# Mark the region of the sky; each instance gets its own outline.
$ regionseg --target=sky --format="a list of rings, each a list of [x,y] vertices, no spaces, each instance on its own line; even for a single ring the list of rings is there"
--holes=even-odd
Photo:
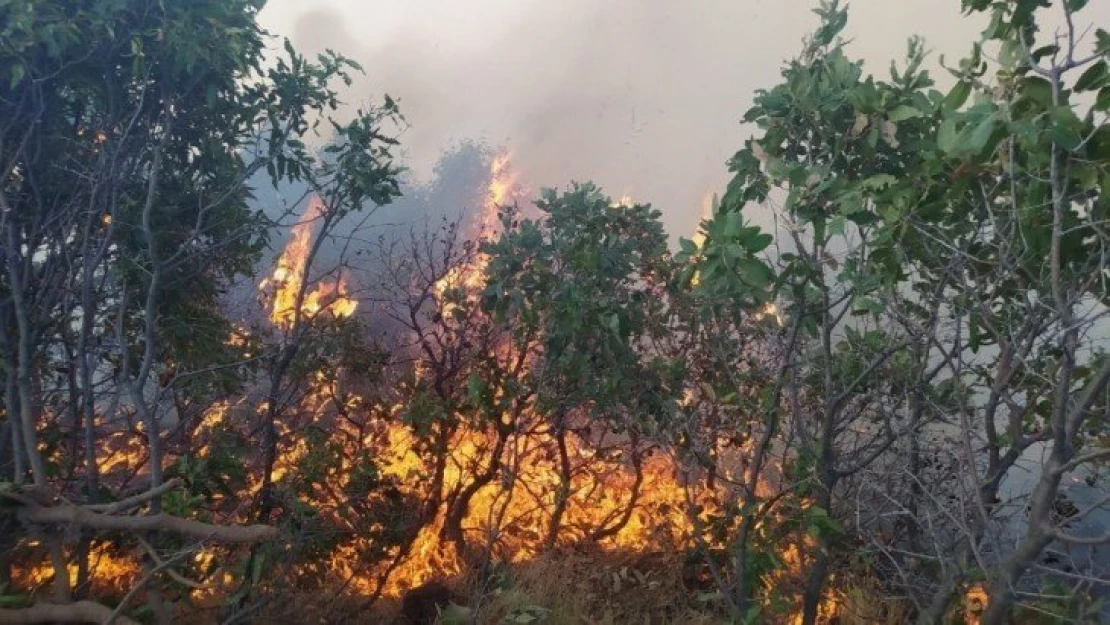
[[[407,166],[418,176],[428,176],[439,154],[454,142],[474,138],[511,151],[515,170],[530,188],[563,187],[573,181],[594,180],[613,196],[650,202],[664,214],[664,223],[673,235],[693,234],[707,196],[724,188],[729,178],[725,162],[752,132],[739,123],[757,89],[775,85],[783,63],[800,51],[802,38],[817,25],[813,0],[377,0],[270,0],[261,17],[264,27],[309,54],[330,48],[358,61],[366,72],[343,97],[350,106],[379,101],[384,92],[398,100],[409,125],[401,136]],[[846,37],[852,40],[849,53],[864,60],[867,70],[885,76],[891,59],[902,59],[909,35],[924,36],[935,65],[943,55],[953,61],[968,51],[983,22],[961,17],[958,0],[852,0]],[[1084,19],[1100,26],[1110,23],[1110,0],[1094,0]]]

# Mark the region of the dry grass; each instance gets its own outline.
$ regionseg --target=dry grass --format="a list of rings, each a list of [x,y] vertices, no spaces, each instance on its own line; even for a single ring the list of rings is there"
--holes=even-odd
[[[470,608],[464,618],[443,618],[440,625],[511,625],[531,623],[537,625],[662,625],[666,624],[719,625],[731,622],[720,604],[710,599],[714,593],[693,588],[681,554],[642,554],[593,550],[566,550],[503,568],[480,588],[470,579],[447,580],[460,596],[469,597]],[[867,572],[851,576],[850,583],[833,591],[836,625],[893,625],[913,621],[909,602],[890,598],[880,579]],[[401,623],[398,600],[383,599],[369,610],[360,609],[361,600],[351,597],[337,597],[322,603],[319,594],[278,605],[266,615],[295,613],[309,622],[336,624],[359,623]],[[791,616],[764,616],[761,623],[792,623]],[[953,622],[965,622],[956,615]]]
[[[529,614],[541,616],[545,625],[592,625],[688,623],[695,625],[705,625],[728,622],[723,616],[714,613],[713,606],[697,602],[696,595],[685,587],[682,576],[682,557],[674,554],[651,556],[635,554],[569,552],[549,555],[513,567],[498,587],[489,592],[477,602],[476,621],[479,625],[491,625],[511,622],[516,615]]]
[[[835,591],[837,620],[838,625],[897,625],[914,621],[910,602],[889,597],[878,579],[872,576],[863,576],[853,580],[848,587]]]

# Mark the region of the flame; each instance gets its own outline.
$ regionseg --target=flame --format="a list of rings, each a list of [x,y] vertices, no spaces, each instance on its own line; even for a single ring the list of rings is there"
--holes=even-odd
[[[489,180],[482,208],[476,221],[474,236],[488,239],[496,236],[499,210],[524,195],[517,176],[512,166],[510,153],[503,152],[492,159],[489,170]],[[459,309],[459,303],[447,301],[449,293],[458,289],[474,292],[485,283],[486,270],[489,260],[486,254],[479,254],[468,262],[451,267],[433,286],[433,293],[441,304],[445,316]]]
[[[701,252],[706,240],[707,236],[700,223],[713,217],[716,200],[716,194],[711,190],[706,192],[703,196],[701,204],[701,216],[696,230],[692,238],[692,241],[697,249],[697,258],[700,258]],[[691,279],[691,285],[695,287],[700,284],[700,272],[695,271]]]
[[[486,219],[495,219],[499,208],[508,204],[512,199],[520,194],[517,177],[511,167],[511,153],[503,152],[492,160],[490,168],[490,180],[487,186],[487,195],[484,215]]]
[[[500,560],[518,562],[534,558],[544,550],[546,532],[561,480],[554,435],[530,409],[525,410],[498,459],[492,456],[499,434],[476,425],[459,427],[450,441],[444,479],[444,492],[457,492],[494,461],[501,467],[498,477],[476,492],[461,525],[468,544],[491,550]],[[608,548],[643,551],[670,550],[687,546],[693,529],[684,511],[688,493],[681,479],[679,463],[662,451],[642,458],[639,477],[625,447],[573,435],[568,438],[568,454],[575,468],[558,542],[567,543],[587,538],[600,529],[620,526],[603,541]],[[386,596],[400,596],[406,590],[429,580],[462,574],[467,569],[454,543],[443,539],[446,512],[442,509],[420,529],[402,562],[392,571],[383,589]],[[393,421],[387,425],[376,455],[382,475],[398,484],[403,494],[417,501],[425,501],[429,459],[419,454],[420,444],[409,429]],[[475,300],[483,285],[488,258],[480,254],[470,261],[450,269],[433,288],[443,314]],[[522,193],[506,153],[491,162],[484,209],[476,224],[479,238],[494,235],[497,211]],[[338,547],[330,563],[339,579],[350,579],[350,588],[362,594],[372,593],[385,564],[358,569],[359,555],[373,547],[363,538],[357,537]],[[301,457],[307,452],[294,443],[283,458],[283,463]],[[629,493],[638,488],[639,499],[630,511]],[[373,434],[357,442],[370,446]],[[622,205],[632,205],[632,198],[621,198]],[[461,298],[444,297],[450,292],[461,293]],[[336,477],[341,484],[346,478],[341,471]]]
[[[756,314],[756,318],[761,320],[766,319],[772,319],[780,328],[784,323],[784,318],[778,306],[773,302],[767,302],[760,311]]]
[[[325,209],[323,201],[314,194],[299,221],[293,226],[290,239],[279,258],[272,276],[264,280],[259,287],[263,292],[273,291],[273,298],[270,319],[273,324],[285,330],[290,330],[298,318],[298,301],[306,279],[307,261],[313,245],[314,222],[321,217]],[[336,318],[345,318],[353,315],[357,307],[357,301],[349,297],[346,277],[342,274],[334,281],[320,280],[312,290],[305,293],[299,309],[301,317],[312,318],[325,310]]]
[[[402,416],[411,398],[403,389],[396,406],[371,406],[371,400],[341,388],[342,371],[310,378],[309,390],[279,425],[279,453],[273,478],[340,534],[328,556],[290,566],[293,575],[324,579],[364,598],[382,588],[384,596],[397,597],[426,581],[464,575],[469,567],[453,542],[445,539],[446,505],[419,519],[405,551],[395,544],[380,545],[374,533],[395,519],[361,519],[351,511],[356,500],[347,494],[365,453],[373,458],[382,483],[396,485],[400,502],[427,502],[433,460]],[[736,497],[724,485],[741,481],[743,458],[749,451],[726,441],[710,441],[710,454],[718,461],[719,479],[714,483],[692,477],[698,473],[666,449],[634,449],[627,437],[583,429],[567,437],[567,451],[574,469],[557,544],[565,546],[596,540],[606,550],[672,554],[671,562],[695,544],[694,535]],[[455,494],[496,462],[496,477],[476,491],[460,526],[468,546],[488,550],[497,560],[519,563],[543,554],[550,517],[562,485],[557,439],[531,405],[522,408],[508,434],[487,422],[462,420],[448,444],[442,490]],[[314,196],[297,222],[271,276],[259,286],[270,298],[269,321],[287,331],[295,321],[299,295],[304,288],[315,223],[326,207]],[[246,396],[211,403],[192,434],[197,458],[210,458],[216,437],[232,428],[247,436],[253,414],[267,407]],[[484,284],[489,259],[479,252],[466,263],[451,268],[433,287],[440,313],[475,304]],[[475,238],[495,235],[499,210],[523,194],[508,153],[493,158],[481,213],[473,225]],[[233,558],[219,548],[205,546],[187,565],[203,572],[204,587],[188,594],[199,605],[216,606],[234,593],[238,581]],[[302,316],[325,312],[339,319],[353,314],[358,304],[348,296],[345,276],[320,282],[299,302]],[[142,437],[128,431],[106,442],[105,474],[136,470],[146,462]],[[765,584],[784,587],[801,576],[813,544],[785,542],[781,554],[786,568],[767,577]],[[253,470],[242,492],[220,498],[212,514],[227,522],[250,522],[246,508],[235,501],[249,501],[262,485]],[[115,555],[121,562],[107,578],[127,589],[141,574],[136,559]],[[305,468],[322,449],[335,464],[307,481]],[[48,566],[24,570],[27,588],[45,583],[52,573]],[[236,327],[226,342],[232,346],[246,346],[250,338],[248,330]],[[821,615],[837,613],[839,608],[832,594],[822,605]],[[687,388],[683,408],[700,401],[698,391]],[[708,192],[703,202],[703,218],[711,216],[713,196]],[[782,321],[773,302],[759,314]],[[614,205],[631,207],[633,200],[627,193]],[[310,429],[327,437],[323,442],[305,435]],[[705,238],[699,230],[694,239],[700,248]],[[617,528],[598,539],[599,529]],[[398,518],[413,510],[402,506]],[[629,497],[638,492],[634,507]]]
[[[90,578],[93,582],[93,591],[97,593],[115,593],[126,592],[140,573],[140,568],[135,559],[112,550],[106,543],[95,543],[90,549],[88,556]],[[12,582],[16,588],[34,589],[43,588],[52,581],[55,575],[55,569],[48,560],[25,566],[18,564],[12,567]],[[66,565],[68,577],[71,581],[78,578],[79,569],[75,559]],[[29,541],[22,546],[29,548],[39,547],[38,541]]]
[[[989,597],[983,584],[974,584],[968,588],[964,595],[964,617],[966,625],[978,625],[981,621],[981,615],[986,608],[989,602]]]
[[[692,238],[693,243],[700,250],[706,239],[706,234],[701,227],[701,222],[708,220],[712,218],[717,196],[713,190],[708,190],[703,196],[700,204],[701,208],[699,224]]]

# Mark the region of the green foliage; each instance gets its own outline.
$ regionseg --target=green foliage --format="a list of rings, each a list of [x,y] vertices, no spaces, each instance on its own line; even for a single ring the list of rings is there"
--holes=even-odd
[[[0,84],[0,114],[5,118],[2,160],[21,174],[6,183],[6,200],[21,218],[13,225],[33,248],[53,240],[82,244],[96,243],[104,236],[114,245],[107,261],[133,293],[128,299],[137,320],[124,329],[139,364],[142,345],[140,316],[151,288],[156,289],[160,357],[179,371],[210,367],[211,374],[191,377],[182,389],[200,397],[233,382],[235,368],[218,366],[242,360],[242,352],[224,344],[231,328],[219,309],[221,295],[237,276],[251,275],[267,241],[270,224],[262,213],[251,208],[248,181],[257,170],[267,169],[274,181],[302,181],[324,190],[346,212],[360,209],[364,202],[386,203],[399,192],[389,148],[396,143],[381,128],[397,116],[395,102],[360,112],[350,123],[333,125],[335,137],[320,160],[306,146],[306,141],[339,105],[335,82],[350,84],[354,63],[329,51],[310,62],[286,44],[286,55],[267,67],[262,62],[268,38],[255,21],[263,3],[258,0],[137,2],[106,0],[72,5],[50,2],[0,4],[4,49],[0,53],[0,74],[12,78]],[[56,231],[41,231],[42,223],[56,224]]]
[[[711,220],[703,247],[683,242],[684,262],[715,258],[731,261],[700,271],[698,289],[717,292],[738,309],[750,309],[765,298],[785,302],[789,320],[806,338],[797,346],[799,397],[813,399],[814,440],[799,442],[786,470],[800,485],[796,493],[836,504],[832,486],[853,462],[840,457],[838,438],[849,428],[895,442],[894,425],[911,415],[973,411],[977,393],[1027,397],[1029,410],[1011,404],[1010,429],[1000,434],[992,420],[982,435],[990,441],[991,471],[999,471],[1005,453],[1018,454],[1062,415],[1059,379],[1076,395],[1089,385],[1098,360],[1077,367],[1067,354],[1082,340],[1049,321],[1030,327],[1046,309],[1066,316],[1084,298],[1107,302],[1105,279],[1100,277],[1106,237],[1098,225],[1106,216],[1110,163],[1105,116],[1109,78],[1105,32],[1095,37],[1095,54],[1059,48],[1071,42],[1058,36],[1056,46],[1026,51],[1036,32],[1042,0],[965,0],[964,10],[990,14],[984,40],[1000,50],[990,61],[979,44],[951,70],[955,86],[941,94],[923,68],[923,43],[911,39],[904,69],[892,65],[888,81],[865,75],[862,64],[849,58],[839,37],[847,18],[836,2],[821,3],[822,23],[798,59],[785,66],[779,85],[759,91],[744,118],[757,132],[728,163],[734,175]],[[766,245],[744,245],[758,235],[746,231],[740,216],[754,204],[782,198],[775,270],[754,272],[752,257]],[[827,548],[840,535],[832,505],[805,506],[808,530]],[[907,397],[931,408],[904,413],[892,408],[866,409],[891,397]],[[1001,348],[1014,349],[1014,341],[1034,341],[1015,369],[998,355]],[[1063,448],[1079,448],[1102,425],[1055,442]],[[987,365],[963,364],[963,349],[977,353],[988,345]],[[945,357],[964,367],[952,377],[937,365]],[[862,402],[855,418],[840,414],[840,409],[854,401]],[[955,352],[945,353],[944,342],[955,340]]]
[[[576,408],[588,406],[593,415],[607,419],[614,428],[647,427],[654,421],[665,420],[674,405],[668,387],[665,363],[648,361],[640,355],[643,341],[662,330],[663,292],[673,269],[658,211],[647,205],[617,206],[593,184],[582,184],[561,193],[546,189],[537,205],[543,216],[540,220],[520,219],[511,208],[502,213],[503,235],[482,248],[491,257],[483,305],[499,322],[508,324],[518,342],[537,337],[544,350],[533,387],[545,389],[539,399],[544,409],[560,418]]]

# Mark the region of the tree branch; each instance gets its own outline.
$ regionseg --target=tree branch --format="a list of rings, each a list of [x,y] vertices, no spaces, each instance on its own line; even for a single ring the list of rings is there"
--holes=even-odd
[[[182,485],[182,481],[178,478],[174,478],[155,488],[110,504],[88,505],[83,507],[93,512],[105,514],[115,514],[133,509]]]
[[[58,604],[38,603],[28,608],[16,609],[0,609],[0,625],[70,622],[77,623],[104,623],[113,616],[113,610],[105,605],[90,601],[80,601],[69,604]],[[115,622],[121,625],[138,625],[137,621],[117,615]]]
[[[1053,529],[1050,534],[1053,538],[1061,542],[1073,545],[1090,546],[1096,546],[1110,543],[1110,532],[1105,532],[1097,536],[1083,537],[1071,535],[1059,530]]]
[[[276,539],[279,535],[277,528],[263,525],[225,526],[210,524],[160,513],[148,516],[121,516],[98,513],[81,506],[65,503],[47,507],[25,500],[19,513],[23,521],[40,524],[64,524],[79,525],[98,530],[143,532],[152,531],[167,531],[204,540],[211,540],[223,543],[255,543]]]

